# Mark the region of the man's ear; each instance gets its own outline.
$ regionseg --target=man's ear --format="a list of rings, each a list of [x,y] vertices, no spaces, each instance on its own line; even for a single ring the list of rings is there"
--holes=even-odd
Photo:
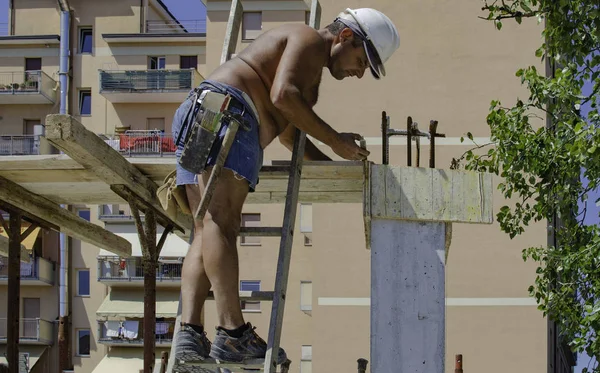
[[[349,28],[345,27],[340,33],[339,36],[341,42],[347,41],[351,41],[352,40],[354,35],[353,31]]]

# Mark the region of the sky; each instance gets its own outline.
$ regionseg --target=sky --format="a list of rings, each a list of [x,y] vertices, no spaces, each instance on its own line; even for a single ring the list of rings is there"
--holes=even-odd
[[[196,20],[205,19],[206,15],[206,10],[204,5],[201,0],[163,0],[164,3],[175,17],[180,20]],[[0,0],[0,23],[7,23],[8,0]],[[588,224],[598,224],[600,221],[598,217],[598,211],[588,211],[586,222]],[[580,356],[578,360],[578,365],[575,370],[575,373],[581,373],[581,370],[589,363],[589,357],[585,356]],[[594,201],[598,198],[600,198],[600,192],[596,191],[596,195],[590,195],[589,200]],[[591,85],[588,85],[584,90],[591,93]],[[595,204],[592,202],[587,210],[595,208]],[[582,107],[582,113],[590,108]]]

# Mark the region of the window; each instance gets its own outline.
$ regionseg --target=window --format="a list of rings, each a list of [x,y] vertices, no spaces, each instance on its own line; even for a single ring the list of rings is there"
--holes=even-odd
[[[77,271],[77,295],[80,296],[90,296],[90,273],[89,269],[82,269]]]
[[[197,56],[193,55],[195,56],[180,56],[180,69],[196,69],[198,64],[197,60]]]
[[[80,115],[91,115],[91,90],[80,90],[79,99],[79,109]]]
[[[242,222],[241,227],[260,227],[260,214],[254,213],[243,213],[242,216]],[[260,237],[254,236],[241,236],[240,241],[241,245],[260,245],[261,241]]]
[[[86,53],[91,54],[92,52],[93,40],[93,35],[92,28],[86,28],[88,27],[84,28],[80,28],[79,31],[79,53]]]
[[[166,61],[165,57],[151,56],[148,60],[148,67],[150,70],[154,70],[165,69],[166,65]]]
[[[260,301],[249,301],[241,300],[241,308],[243,311],[254,312],[260,312]],[[260,291],[260,281],[240,281],[240,291]]]
[[[147,118],[146,126],[146,130],[153,130],[164,131],[165,129],[165,118]]]
[[[262,31],[262,12],[243,12],[242,33],[242,40],[254,40],[259,36]]]
[[[25,119],[23,125],[24,123],[23,134],[26,135],[34,135],[35,133],[34,129],[36,125],[40,125],[41,123],[42,122],[38,119],[32,119],[34,120]]]
[[[76,352],[78,356],[90,356],[90,329],[77,329],[77,341]]]
[[[300,204],[300,230],[304,235],[304,246],[312,246],[312,224],[313,226],[312,217],[313,217],[312,204]]]
[[[300,286],[301,287],[300,292],[300,307],[302,311],[312,311],[312,282],[310,281],[301,281]]]
[[[89,222],[90,220],[90,209],[78,209],[78,216],[83,219]]]
[[[38,71],[42,69],[42,59],[40,58],[26,58],[25,61],[25,71]]]
[[[300,373],[312,373],[312,346],[310,345],[303,345],[301,348],[301,360]]]

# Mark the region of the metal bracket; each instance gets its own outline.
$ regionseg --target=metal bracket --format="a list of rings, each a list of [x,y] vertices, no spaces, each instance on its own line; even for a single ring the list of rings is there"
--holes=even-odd
[[[407,130],[402,130],[390,129],[390,118],[384,110],[382,113],[382,164],[386,165],[389,164],[389,138],[393,136],[407,136],[407,165],[412,167],[412,141],[416,142],[416,167],[420,167],[420,137],[427,137],[430,141],[430,151],[429,168],[435,168],[435,137],[446,137],[445,134],[437,133],[438,121],[430,120],[429,133],[423,132],[419,130],[417,122],[414,122],[410,116],[407,119]]]

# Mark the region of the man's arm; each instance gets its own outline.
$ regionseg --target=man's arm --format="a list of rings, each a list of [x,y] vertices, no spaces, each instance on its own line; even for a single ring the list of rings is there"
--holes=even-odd
[[[323,161],[331,161],[331,158],[325,154],[320,150],[307,138],[306,140],[304,156],[304,160]],[[295,141],[296,127],[290,124],[286,128],[279,136],[279,140],[288,150],[293,151],[294,143]]]
[[[296,127],[331,147],[335,153],[346,159],[355,160],[365,159],[369,153],[355,144],[354,140],[361,137],[356,134],[341,134],[336,131],[317,115],[306,101],[303,94],[313,84],[315,79],[321,72],[326,61],[327,55],[324,51],[325,45],[320,36],[313,30],[307,28],[304,32],[289,36],[283,53],[279,63],[270,94],[273,104],[290,123],[294,123]]]

